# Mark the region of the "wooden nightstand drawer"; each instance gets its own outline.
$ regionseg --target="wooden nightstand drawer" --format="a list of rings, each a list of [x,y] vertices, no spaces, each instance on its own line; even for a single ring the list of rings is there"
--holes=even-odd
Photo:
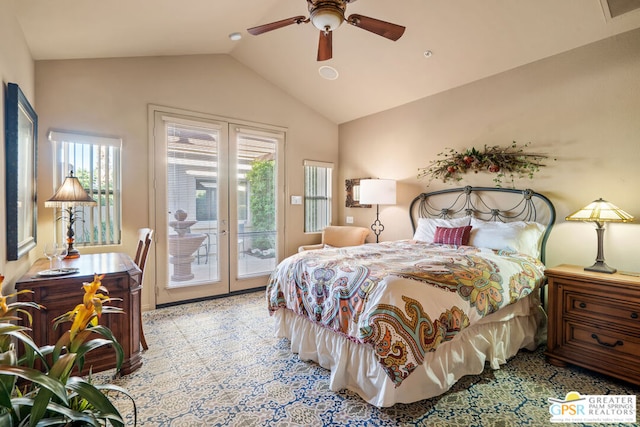
[[[610,322],[622,323],[632,327],[636,327],[640,328],[640,304],[628,303],[617,299],[606,298],[601,296],[596,296],[579,292],[574,292],[565,288],[565,304],[564,309],[566,315],[573,315],[605,321]]]
[[[640,338],[632,336],[626,333],[597,327],[593,325],[569,321],[565,321],[564,327],[565,331],[566,346],[577,346],[583,349],[602,353],[609,361],[611,357],[624,358],[636,360],[640,352]]]

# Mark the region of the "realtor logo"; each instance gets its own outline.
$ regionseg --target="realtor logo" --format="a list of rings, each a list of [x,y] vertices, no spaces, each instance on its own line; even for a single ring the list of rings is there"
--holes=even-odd
[[[547,399],[550,404],[549,411],[551,415],[550,423],[558,423],[593,422],[607,423],[611,422],[636,423],[636,395],[580,395],[578,392],[572,391],[566,394],[564,400],[552,398]]]

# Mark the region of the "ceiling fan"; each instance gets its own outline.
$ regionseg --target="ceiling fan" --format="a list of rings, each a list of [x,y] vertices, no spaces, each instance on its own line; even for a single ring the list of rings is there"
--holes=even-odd
[[[303,16],[297,16],[274,22],[253,27],[246,30],[253,35],[257,35],[293,24],[299,24],[312,22],[314,26],[320,30],[320,34],[317,57],[317,61],[324,61],[332,58],[332,32],[344,22],[374,33],[391,40],[396,41],[403,35],[406,27],[358,14],[353,14],[345,18],[346,5],[357,0],[307,0],[310,18]]]

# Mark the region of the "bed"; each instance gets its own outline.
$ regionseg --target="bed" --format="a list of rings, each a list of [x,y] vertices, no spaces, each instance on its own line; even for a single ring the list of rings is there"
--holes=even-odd
[[[311,360],[330,370],[330,388],[335,391],[349,389],[374,406],[384,407],[431,398],[445,392],[463,376],[482,373],[486,365],[496,370],[522,348],[533,350],[545,339],[546,317],[540,303],[540,289],[544,283],[545,244],[555,220],[555,209],[547,197],[531,190],[524,190],[467,186],[420,194],[410,203],[410,218],[414,235],[404,240],[342,248],[326,248],[298,253],[280,262],[272,274],[266,290],[268,308],[275,321],[276,335],[291,340],[291,350],[303,360]]]

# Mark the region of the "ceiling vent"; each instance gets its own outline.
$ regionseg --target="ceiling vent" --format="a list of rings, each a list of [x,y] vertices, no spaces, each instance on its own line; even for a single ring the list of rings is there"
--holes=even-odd
[[[640,0],[606,0],[606,6],[608,9],[611,18],[614,18],[634,10],[640,9]]]

